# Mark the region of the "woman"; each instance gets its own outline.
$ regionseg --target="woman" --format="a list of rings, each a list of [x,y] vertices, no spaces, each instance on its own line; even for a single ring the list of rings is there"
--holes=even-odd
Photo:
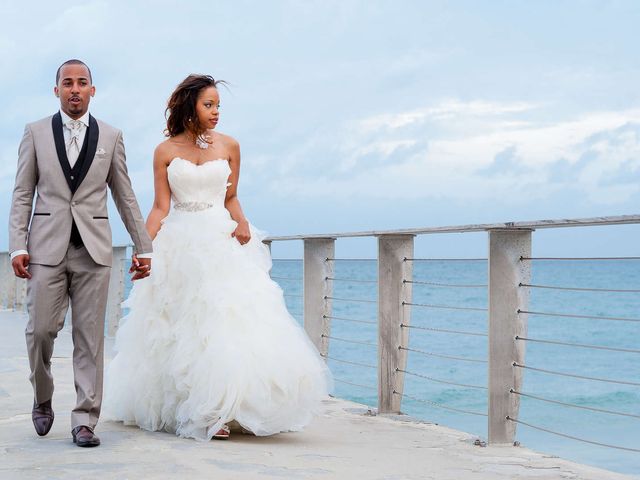
[[[240,165],[240,152],[237,140],[214,130],[219,120],[218,81],[206,75],[190,75],[174,91],[168,103],[167,139],[156,148],[154,159],[155,200],[146,225],[154,246],[153,270],[149,278],[136,283],[125,305],[130,308],[116,336],[116,354],[107,373],[106,409],[112,418],[150,430],[163,430],[199,440],[229,437],[231,421],[256,435],[270,435],[278,432],[299,430],[307,424],[330,388],[331,377],[318,352],[286,309],[281,288],[268,277],[271,261],[268,249],[244,215],[237,196]]]

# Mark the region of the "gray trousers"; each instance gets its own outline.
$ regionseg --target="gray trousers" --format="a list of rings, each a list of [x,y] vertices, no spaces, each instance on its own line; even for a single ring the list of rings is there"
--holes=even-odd
[[[71,414],[71,429],[83,425],[94,428],[99,418],[103,388],[104,326],[110,274],[111,268],[96,264],[84,247],[77,248],[70,244],[63,261],[55,266],[31,264],[29,268],[32,277],[27,283],[27,304],[29,319],[25,333],[31,371],[30,380],[33,386],[35,403],[42,403],[52,398],[54,387],[51,369],[51,361],[55,338],[63,326],[68,307],[71,302],[72,313],[73,365],[77,403]]]

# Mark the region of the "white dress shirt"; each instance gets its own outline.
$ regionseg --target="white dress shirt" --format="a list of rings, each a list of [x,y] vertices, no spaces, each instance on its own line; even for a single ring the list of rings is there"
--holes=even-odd
[[[67,156],[71,168],[73,168],[78,158],[83,145],[89,123],[89,112],[87,111],[83,116],[75,121],[64,112],[60,111],[63,127],[63,133]],[[28,254],[27,250],[16,250],[10,254],[11,261],[15,256]],[[152,253],[142,253],[137,255],[138,258],[152,258]]]

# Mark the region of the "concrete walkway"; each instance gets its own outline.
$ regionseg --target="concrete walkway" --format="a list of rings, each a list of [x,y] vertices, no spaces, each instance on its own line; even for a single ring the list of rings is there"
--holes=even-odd
[[[97,430],[103,445],[93,449],[80,449],[72,444],[69,429],[69,414],[74,402],[70,333],[64,329],[57,339],[53,367],[56,384],[53,405],[57,417],[49,436],[41,438],[35,434],[30,417],[32,397],[23,332],[26,318],[22,313],[0,312],[0,480],[93,478],[98,479],[343,479],[367,480],[432,479],[442,480],[561,479],[606,480],[640,478],[621,475],[577,464],[517,447],[479,447],[473,445],[474,438],[467,434],[439,426],[402,419],[368,415],[365,406],[332,398],[325,402],[325,411],[304,432],[283,434],[265,438],[237,434],[228,441],[197,442],[178,438],[168,433],[153,433],[103,420]],[[111,342],[107,342],[107,357],[111,351]]]

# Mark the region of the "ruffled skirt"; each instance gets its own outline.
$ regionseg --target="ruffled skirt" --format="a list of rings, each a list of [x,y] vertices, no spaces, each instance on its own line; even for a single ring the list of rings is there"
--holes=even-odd
[[[301,429],[308,424],[331,388],[331,377],[328,369],[304,331],[287,311],[281,289],[269,276],[271,261],[269,250],[260,240],[265,237],[251,225],[252,240],[242,247],[231,234],[237,226],[226,209],[219,207],[196,212],[170,211],[155,239],[152,274],[146,279],[136,282],[125,305],[130,311],[123,319],[116,336],[116,353],[107,370],[105,394],[105,417],[153,431],[163,430],[199,440],[208,440],[225,424],[234,420],[244,428],[260,436]]]

